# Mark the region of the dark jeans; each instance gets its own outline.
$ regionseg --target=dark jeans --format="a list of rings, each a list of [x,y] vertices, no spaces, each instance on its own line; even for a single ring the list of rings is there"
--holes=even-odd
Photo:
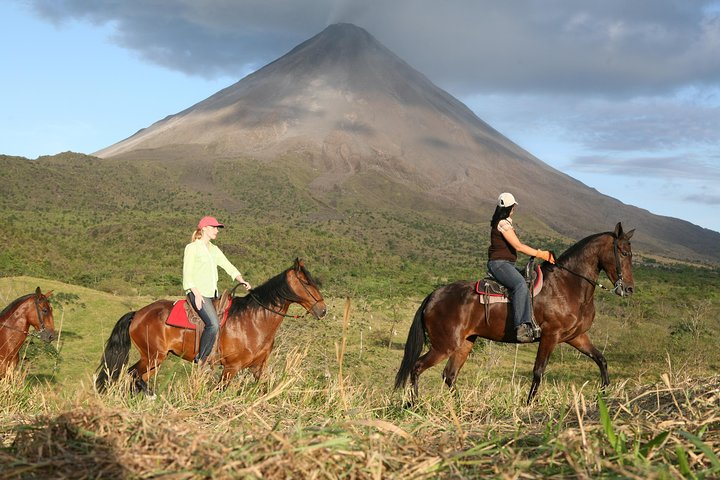
[[[514,263],[506,260],[491,260],[487,265],[490,272],[498,281],[510,290],[510,294],[513,312],[513,317],[515,328],[519,327],[522,323],[531,323],[532,313],[532,307],[528,287],[522,274],[516,268]]]
[[[203,307],[198,311],[195,303],[195,297],[192,292],[188,292],[187,297],[193,308],[198,313],[205,326],[200,341],[199,351],[195,361],[198,362],[203,361],[211,354],[219,329],[219,320],[213,304],[213,298],[207,297],[203,297]]]

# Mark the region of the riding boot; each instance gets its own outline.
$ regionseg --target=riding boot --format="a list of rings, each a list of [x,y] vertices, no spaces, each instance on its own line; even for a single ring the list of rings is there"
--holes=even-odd
[[[527,323],[522,323],[516,330],[516,336],[518,343],[532,343],[535,339],[532,331],[532,327]]]

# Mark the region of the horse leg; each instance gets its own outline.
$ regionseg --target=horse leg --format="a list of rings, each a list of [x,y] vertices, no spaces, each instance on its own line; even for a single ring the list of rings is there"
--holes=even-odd
[[[224,390],[237,373],[240,369],[239,364],[233,363],[232,364],[228,363],[223,363],[223,370],[221,378],[221,388]]]
[[[449,353],[441,353],[435,350],[431,347],[429,351],[420,357],[415,364],[410,376],[411,380],[412,388],[410,402],[411,405],[415,403],[416,399],[419,398],[419,391],[418,384],[421,373],[440,362],[449,356]]]
[[[157,369],[167,356],[166,352],[162,355],[159,351],[151,362],[145,355],[141,355],[140,360],[129,369],[129,371],[135,380],[133,389],[135,393],[140,392],[150,397],[154,397],[148,386],[149,380],[157,373]]]
[[[541,336],[533,370],[533,378],[531,387],[527,399],[527,404],[530,404],[536,394],[543,375],[551,354],[557,344],[556,339],[548,336]]]
[[[609,385],[609,377],[607,367],[607,361],[600,351],[594,346],[586,333],[584,333],[566,342],[593,360],[599,368],[602,381],[602,387],[604,388]]]
[[[470,353],[474,345],[473,341],[466,339],[460,347],[454,352],[450,356],[443,372],[443,378],[447,386],[451,389],[453,389],[459,372]]]

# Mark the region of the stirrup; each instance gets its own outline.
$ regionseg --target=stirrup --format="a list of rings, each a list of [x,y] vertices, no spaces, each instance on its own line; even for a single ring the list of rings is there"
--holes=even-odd
[[[540,326],[537,323],[534,317],[534,315],[531,319],[530,326],[532,334],[534,339],[537,339],[541,337],[542,330]]]

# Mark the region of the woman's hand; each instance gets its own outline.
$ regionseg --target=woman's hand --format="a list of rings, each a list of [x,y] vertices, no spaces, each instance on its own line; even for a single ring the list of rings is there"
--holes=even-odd
[[[198,311],[202,309],[204,301],[204,297],[198,293],[194,292],[193,291],[195,302],[195,306]]]
[[[548,262],[554,264],[555,262],[554,256],[549,251],[537,250],[536,257]]]
[[[245,280],[244,280],[242,276],[238,276],[237,278],[236,276],[236,281],[241,285],[248,291],[252,289],[252,287],[250,283]]]

